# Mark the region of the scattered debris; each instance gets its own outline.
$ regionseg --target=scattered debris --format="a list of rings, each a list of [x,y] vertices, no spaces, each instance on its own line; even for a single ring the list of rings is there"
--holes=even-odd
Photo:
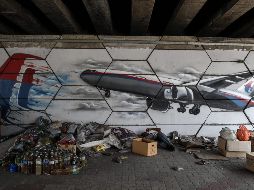
[[[196,148],[189,148],[185,150],[185,152],[191,154],[196,152],[200,152],[200,149]]]
[[[215,138],[211,137],[206,137],[200,136],[202,137],[197,137],[193,135],[186,135],[184,136],[180,136],[178,141],[177,143],[182,146],[185,147],[185,150],[195,148],[199,148],[209,150],[213,149],[215,146]]]
[[[183,171],[184,169],[185,168],[174,166],[176,167],[172,167],[173,170],[178,171]]]
[[[127,159],[129,157],[125,156],[116,156],[112,158],[112,161],[118,163],[120,163],[121,164],[123,160]]]
[[[219,154],[218,153],[218,152],[211,151],[207,152],[209,151],[205,152],[200,152],[200,153],[198,152],[194,153],[194,156],[199,159],[206,160],[227,160],[229,159]]]
[[[195,162],[196,164],[201,165],[206,165],[210,163],[204,160],[200,160],[200,161]]]

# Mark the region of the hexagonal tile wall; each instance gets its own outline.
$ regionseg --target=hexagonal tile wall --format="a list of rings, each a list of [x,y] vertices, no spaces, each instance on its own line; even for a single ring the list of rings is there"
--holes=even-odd
[[[20,111],[9,111],[11,112],[7,115],[8,121],[9,123],[19,125],[31,125],[35,123],[37,118],[41,116],[50,120],[49,116],[43,111],[37,111],[27,110],[24,110]]]
[[[148,75],[155,74],[152,70],[150,66],[147,61],[135,61],[117,60],[113,60],[113,61],[107,69],[106,72],[110,73],[123,74],[127,74],[136,75],[134,74],[143,75]]]
[[[107,68],[110,64],[112,60],[111,58],[105,49],[53,49],[46,59],[56,75],[61,83],[64,85],[84,85],[85,83],[80,76],[83,71],[96,72],[103,74]]]
[[[123,43],[104,43],[104,45],[111,56],[114,60],[147,60],[148,57],[156,46],[155,44],[145,44]]]
[[[247,106],[244,111],[244,112],[249,120],[250,120],[251,123],[254,124],[254,99],[252,98],[249,102]]]
[[[249,51],[240,48],[236,48],[226,49],[227,47],[224,46],[224,50],[223,47],[216,49],[213,47],[208,48],[205,46],[206,51],[211,59],[213,60],[211,61],[243,61],[247,55]]]
[[[211,113],[208,117],[205,123],[207,125],[237,125],[239,126],[241,124],[249,125],[250,123],[248,119],[245,114],[241,111],[237,112],[238,111],[234,111],[230,112],[211,112]]]
[[[0,45],[0,105],[4,105],[3,116],[9,123],[28,125],[34,123],[37,117],[41,116],[48,117],[53,121],[58,120],[76,122],[92,122],[105,123],[114,127],[123,126],[138,132],[144,131],[148,127],[160,127],[165,134],[175,130],[184,135],[193,134],[204,135],[209,134],[217,136],[221,127],[226,126],[236,129],[239,124],[244,124],[251,128],[250,121],[254,123],[253,108],[254,102],[252,98],[254,87],[254,79],[249,71],[254,71],[254,64],[252,60],[254,54],[252,50],[245,59],[246,65],[243,61],[248,52],[243,50],[231,50],[226,48],[225,51],[214,49],[203,50],[201,46],[195,49],[168,50],[166,45],[163,49],[154,49],[156,45],[148,42],[136,43],[129,40],[125,43],[116,40],[112,43],[74,43],[60,42],[53,48],[55,42],[4,42],[5,50]],[[6,134],[14,132],[6,130]],[[8,52],[11,56],[9,60]]]
[[[254,60],[253,62],[254,58],[254,51],[250,51],[248,55],[245,60],[246,65],[249,69],[252,74],[254,75]]]
[[[76,122],[80,122],[84,123],[89,122],[93,122],[104,123],[107,119],[111,113],[111,110],[108,105],[104,100],[68,100],[70,101],[62,100],[53,100],[50,104],[46,111],[47,113],[50,117],[52,121],[61,121]]]
[[[134,126],[132,125],[141,126],[145,126],[143,125],[150,126],[154,126],[154,124],[150,117],[149,116],[146,112],[112,112],[112,113],[108,119],[105,124],[113,126],[120,126],[118,125],[125,126]]]
[[[101,94],[97,88],[89,85],[84,85],[80,86],[62,86],[58,93],[57,94],[54,99],[57,100],[92,100],[90,99],[97,100],[104,100],[104,99]]]
[[[211,109],[213,111],[236,111],[243,110],[246,106],[248,102],[251,98],[250,93],[250,88],[248,88],[248,84],[253,81],[252,76],[245,64],[241,61],[242,62],[212,62],[202,77],[197,85],[197,87]]]
[[[199,80],[199,79],[211,62],[210,58],[208,56],[204,50],[154,50],[150,56],[149,55],[148,61],[155,72],[163,84],[169,84],[180,85],[188,83],[195,85]]]
[[[219,136],[221,129],[227,127],[232,130],[236,131],[239,127],[239,125],[203,125],[202,127],[197,134],[197,136],[206,136],[215,137]],[[249,124],[248,125],[244,125],[250,130],[253,130],[253,126]]]

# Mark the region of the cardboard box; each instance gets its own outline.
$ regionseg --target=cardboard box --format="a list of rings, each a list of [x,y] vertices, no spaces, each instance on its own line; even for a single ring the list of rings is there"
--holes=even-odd
[[[157,155],[157,142],[152,140],[145,139],[139,138],[135,139],[133,139],[132,146],[132,152],[135,153],[146,156],[152,156]]]
[[[254,153],[247,153],[246,156],[246,169],[250,170],[250,171],[254,172]]]
[[[246,153],[251,152],[251,141],[232,141],[221,138],[223,137],[218,137],[218,147],[221,154],[227,157],[246,157]]]

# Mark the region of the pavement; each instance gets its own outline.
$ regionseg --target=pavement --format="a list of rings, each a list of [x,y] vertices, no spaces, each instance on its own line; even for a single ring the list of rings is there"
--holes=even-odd
[[[112,157],[103,155],[96,158],[90,158],[88,161],[88,166],[83,169],[78,175],[54,176],[40,176],[20,174],[19,173],[13,174],[0,170],[0,190],[9,190],[13,189],[24,190],[82,190],[86,189],[93,190],[137,190],[141,189],[150,190],[190,190],[194,189],[203,190],[222,190],[231,189],[237,190],[241,189],[245,190],[250,189],[254,189],[254,174],[244,169],[245,159],[231,159],[227,161],[211,161],[206,165],[199,165],[194,162],[198,161],[192,154],[186,153],[178,149],[174,152],[159,149],[158,155],[151,157],[145,157],[130,153],[127,153],[128,159],[124,160],[122,164],[112,162]],[[172,167],[181,167],[185,170],[177,171],[173,170]]]

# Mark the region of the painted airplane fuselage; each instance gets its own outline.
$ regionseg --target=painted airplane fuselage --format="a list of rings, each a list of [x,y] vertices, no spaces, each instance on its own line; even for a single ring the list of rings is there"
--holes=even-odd
[[[122,74],[113,73],[105,72],[100,72],[93,70],[86,70],[81,74],[81,78],[87,83],[102,89],[109,90],[132,93],[135,94],[142,95],[148,98],[152,98],[158,101],[167,102],[165,101],[186,104],[190,104],[207,105],[203,97],[195,86],[191,85],[179,86],[164,84],[158,81],[140,77],[136,75]],[[252,101],[250,96],[238,93],[228,91],[224,91],[215,89],[214,91],[209,93],[205,94],[207,100],[210,107],[228,110],[240,110],[244,109],[248,102],[250,106],[254,106],[254,102]],[[180,91],[182,95],[177,95]],[[168,95],[166,91],[170,91]]]

